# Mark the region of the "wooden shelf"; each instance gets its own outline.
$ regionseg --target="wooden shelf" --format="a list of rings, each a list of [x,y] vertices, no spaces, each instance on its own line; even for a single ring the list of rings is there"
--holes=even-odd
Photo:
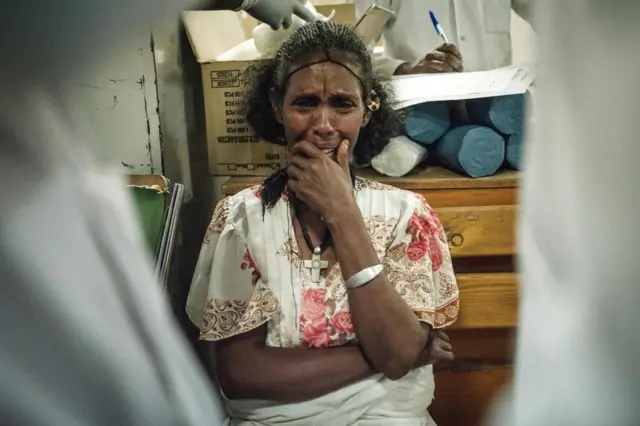
[[[423,169],[415,171],[406,176],[395,178],[382,175],[371,169],[363,169],[355,172],[358,176],[408,190],[453,189],[509,188],[514,188],[518,186],[520,178],[520,172],[503,170],[492,176],[484,178],[470,178],[439,166],[430,166]],[[259,185],[264,181],[265,177],[231,177],[222,187],[223,194],[232,195],[252,186]]]

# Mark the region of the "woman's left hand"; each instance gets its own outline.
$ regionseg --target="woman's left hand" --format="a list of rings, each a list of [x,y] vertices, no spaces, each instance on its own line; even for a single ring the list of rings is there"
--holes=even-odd
[[[301,141],[295,144],[292,150],[291,162],[287,169],[289,178],[288,185],[300,200],[304,202],[313,210],[319,213],[323,218],[328,219],[355,205],[349,165],[349,140],[343,140],[336,150],[337,162],[333,160],[309,141]]]
[[[414,367],[415,368],[423,367],[423,366],[445,362],[450,362],[454,360],[454,355],[449,336],[440,329],[432,329],[426,347],[419,356]]]

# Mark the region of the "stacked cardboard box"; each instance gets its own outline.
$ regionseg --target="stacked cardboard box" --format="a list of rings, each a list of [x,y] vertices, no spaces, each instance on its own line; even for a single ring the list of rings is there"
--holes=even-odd
[[[239,176],[266,176],[285,165],[287,160],[285,148],[261,140],[255,135],[246,121],[244,103],[246,94],[251,84],[253,74],[263,61],[217,61],[218,55],[246,40],[247,34],[256,23],[240,13],[213,11],[191,11],[183,13],[183,21],[197,61],[201,64],[209,163],[209,170],[214,175]],[[376,38],[392,13],[380,8],[367,14],[356,24],[353,4],[338,4],[329,6],[318,6],[317,11],[327,16],[335,9],[334,21],[356,26],[360,31],[361,36],[368,42]]]

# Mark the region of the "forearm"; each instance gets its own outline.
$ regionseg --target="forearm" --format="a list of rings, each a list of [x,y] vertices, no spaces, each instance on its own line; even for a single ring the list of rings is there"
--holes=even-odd
[[[218,376],[226,396],[232,399],[258,399],[285,402],[297,402],[313,399],[327,394],[377,373],[366,359],[360,347],[355,345],[344,347],[316,349],[286,348],[272,348],[257,344],[253,350],[246,351],[244,355],[234,354],[234,360],[226,360],[218,358]]]
[[[417,358],[426,345],[428,334],[423,328],[410,308],[395,290],[384,273],[364,286],[348,291],[350,311],[359,341],[365,353],[375,367],[390,378],[395,379],[402,377],[413,367]],[[329,228],[333,237],[336,254],[345,280],[361,270],[379,263],[379,259],[370,239],[360,212],[353,211],[336,215],[340,219],[336,221],[328,220]]]

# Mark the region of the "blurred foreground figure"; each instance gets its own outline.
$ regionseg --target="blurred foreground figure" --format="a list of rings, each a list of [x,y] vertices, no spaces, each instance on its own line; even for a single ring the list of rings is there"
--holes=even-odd
[[[541,69],[538,81],[536,115],[538,122],[528,151],[520,234],[522,281],[516,379],[512,396],[499,406],[499,414],[492,424],[508,426],[565,426],[638,425],[640,421],[640,373],[637,366],[640,355],[640,226],[638,222],[640,174],[640,131],[638,83],[640,32],[640,3],[633,0],[598,1],[594,0],[552,1],[539,1],[536,19],[539,24]],[[595,52],[606,52],[606,65],[594,57]]]
[[[108,57],[136,31],[149,32],[149,22],[164,15],[177,20],[178,12],[194,2],[163,0],[130,1],[124,0],[79,2],[70,0],[44,2],[29,0],[4,5],[0,30],[0,206],[0,360],[0,411],[3,425],[40,426],[221,425],[227,415],[209,386],[208,378],[187,346],[157,285],[121,179],[98,174],[85,150],[93,138],[82,130],[82,118],[74,117],[63,88],[91,73],[102,57]],[[301,15],[297,1],[251,0],[249,12],[275,26],[286,25],[292,11]],[[214,7],[232,2],[208,2]]]

